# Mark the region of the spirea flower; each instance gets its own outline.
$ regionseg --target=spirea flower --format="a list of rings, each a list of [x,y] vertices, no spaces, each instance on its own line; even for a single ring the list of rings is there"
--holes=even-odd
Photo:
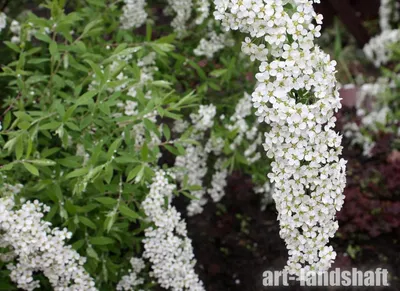
[[[262,196],[261,201],[261,210],[264,211],[268,205],[269,204],[274,201],[272,197],[274,189],[273,184],[272,186],[270,182],[265,182],[264,184],[260,186],[258,185],[253,188],[254,192]]]
[[[197,18],[196,16],[195,23],[196,25],[200,25],[208,18],[210,11],[210,1],[208,0],[195,0],[194,6],[197,13]]]
[[[151,262],[152,276],[156,278],[161,287],[175,291],[187,290],[196,291],[204,291],[203,283],[199,279],[194,270],[195,261],[191,241],[187,236],[186,223],[182,220],[179,212],[171,204],[172,195],[176,185],[169,182],[167,173],[159,169],[156,173],[150,188],[149,193],[142,204],[144,211],[149,220],[153,225],[145,230],[144,249],[143,257],[147,259]]]
[[[400,16],[398,9],[400,8],[400,4],[395,0],[381,0],[381,2],[379,10],[379,22],[381,30],[381,32],[383,32],[387,30],[391,30],[392,26],[391,27],[391,22],[394,22],[399,20]]]
[[[122,13],[120,21],[121,23],[121,27],[124,29],[128,29],[137,28],[143,25],[145,22],[147,18],[147,13],[145,10],[146,3],[145,0],[124,0],[124,4],[125,4],[122,9]]]
[[[200,41],[199,45],[193,51],[196,56],[205,56],[210,59],[213,58],[214,54],[226,47],[228,46],[232,46],[233,45],[233,41],[228,33],[222,33],[218,34],[214,31],[212,31],[207,34],[206,38],[202,38]]]
[[[300,275],[302,271],[312,270],[323,271],[329,268],[335,257],[335,253],[327,244],[338,228],[335,218],[336,211],[340,210],[344,200],[343,191],[345,183],[345,161],[339,158],[341,151],[341,137],[333,129],[336,120],[333,114],[341,107],[337,84],[334,74],[336,63],[314,43],[314,39],[320,36],[322,16],[315,13],[312,4],[320,1],[298,0],[257,0],[251,1],[215,0],[216,10],[213,16],[221,21],[226,30],[239,30],[250,35],[242,46],[244,53],[250,55],[253,60],[260,60],[259,72],[256,76],[259,83],[251,96],[259,121],[269,123],[270,129],[265,135],[264,148],[269,158],[273,158],[272,171],[268,176],[275,187],[273,195],[276,205],[281,228],[280,235],[285,240],[289,253],[287,268],[290,273]],[[265,41],[265,47],[255,43],[259,40]]]
[[[10,262],[7,268],[11,271],[10,276],[11,280],[17,284],[18,288],[26,290],[33,290],[40,287],[39,281],[33,278],[34,273],[40,272],[47,277],[54,290],[64,291],[85,290],[92,291],[96,290],[94,281],[85,270],[83,266],[86,260],[86,258],[80,256],[71,246],[65,245],[65,240],[71,238],[72,234],[65,229],[51,228],[51,224],[43,219],[45,212],[49,211],[49,207],[36,200],[33,202],[28,201],[22,205],[20,209],[15,209],[14,194],[8,191],[7,187],[2,189],[4,196],[0,200],[0,246],[11,248],[15,262]]]
[[[357,112],[358,123],[350,122],[345,124],[343,130],[346,137],[350,139],[352,145],[360,145],[363,150],[363,155],[369,157],[373,155],[373,150],[376,144],[373,138],[375,134],[376,134],[384,128],[388,131],[398,135],[398,132],[391,127],[392,123],[396,124],[397,120],[391,120],[390,117],[394,115],[390,107],[387,105],[385,95],[386,90],[395,88],[396,86],[395,79],[390,79],[386,77],[381,77],[373,83],[364,83],[358,90],[356,106]]]
[[[186,24],[190,18],[192,10],[193,4],[192,0],[167,0],[170,10],[172,10],[175,17],[172,21],[171,25],[174,29],[178,36],[181,37],[185,34],[186,30]]]
[[[122,277],[123,278],[119,281],[117,285],[116,290],[133,291],[138,291],[143,290],[138,287],[144,284],[144,279],[139,277],[140,272],[145,268],[145,263],[143,259],[134,257],[130,259],[130,262],[132,269],[129,270],[129,274]]]
[[[212,177],[211,186],[207,191],[208,193],[211,197],[214,202],[219,202],[225,194],[224,188],[227,186],[227,181],[228,171],[226,167],[222,167],[225,161],[224,159],[218,159],[215,164],[214,166],[215,172]]]
[[[7,23],[7,17],[5,13],[1,12],[0,13],[0,32],[6,27]]]
[[[391,46],[400,41],[400,29],[395,29],[393,30],[385,30],[380,34],[370,39],[370,41],[364,46],[363,50],[368,59],[372,61],[376,67],[380,67],[381,65],[385,65],[390,60],[393,55],[393,50],[392,52]]]
[[[179,181],[183,181],[185,175],[187,175],[189,185],[197,185],[202,186],[204,177],[207,173],[207,162],[208,154],[201,145],[188,145],[185,149],[186,153],[184,156],[176,156],[175,167],[180,167],[184,169],[184,170],[176,174]],[[207,199],[203,196],[207,193],[205,189],[193,191],[192,190],[191,194],[198,199],[192,199],[187,207],[188,215],[191,216],[201,213],[205,204],[207,203]]]

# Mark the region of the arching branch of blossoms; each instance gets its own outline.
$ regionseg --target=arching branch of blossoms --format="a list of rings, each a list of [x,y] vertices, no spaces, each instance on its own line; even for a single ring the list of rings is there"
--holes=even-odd
[[[314,39],[320,36],[322,16],[315,13],[312,6],[315,1],[301,0],[257,0],[251,1],[215,0],[216,10],[214,14],[215,18],[221,21],[226,30],[238,30],[249,35],[241,49],[253,59],[260,60],[259,73],[255,76],[259,82],[252,96],[259,120],[268,123],[271,129],[265,135],[264,149],[269,157],[274,159],[269,177],[275,184],[274,198],[279,215],[281,237],[285,240],[289,253],[287,268],[290,273],[301,275],[303,271],[313,270],[322,271],[328,269],[337,255],[327,243],[339,227],[334,215],[342,206],[344,198],[343,193],[345,182],[345,161],[339,158],[341,151],[341,136],[334,131],[335,121],[334,112],[341,108],[340,100],[335,77],[335,62],[314,43]]]

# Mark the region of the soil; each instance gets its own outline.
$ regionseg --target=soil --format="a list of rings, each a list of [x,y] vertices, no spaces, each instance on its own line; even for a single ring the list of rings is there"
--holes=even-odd
[[[197,263],[197,271],[204,283],[207,291],[240,291],[285,290],[376,290],[395,291],[400,290],[400,246],[398,242],[400,237],[400,228],[395,229],[389,233],[382,234],[374,238],[362,233],[352,236],[337,237],[332,240],[332,244],[338,255],[333,268],[338,267],[345,269],[357,268],[364,270],[373,270],[379,267],[388,269],[391,277],[389,287],[339,287],[301,287],[298,282],[286,287],[266,287],[262,285],[263,278],[262,274],[266,270],[282,270],[286,262],[288,256],[284,241],[279,237],[279,227],[275,206],[271,205],[262,212],[260,208],[260,197],[252,191],[251,179],[236,172],[229,178],[226,195],[220,203],[216,204],[210,202],[206,206],[203,213],[194,217],[186,217],[189,231],[189,235],[192,239]],[[354,161],[355,156],[345,153],[345,157]],[[177,207],[183,210],[184,205],[178,202]]]

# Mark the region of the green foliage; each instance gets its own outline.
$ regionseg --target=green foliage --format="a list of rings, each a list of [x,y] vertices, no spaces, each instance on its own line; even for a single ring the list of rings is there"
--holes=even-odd
[[[27,12],[22,18],[23,36],[34,29],[33,39],[16,44],[5,41],[9,61],[5,61],[0,74],[4,103],[0,114],[3,128],[0,132],[0,182],[21,183],[25,186],[19,198],[38,199],[52,208],[45,218],[55,226],[66,227],[74,234],[69,244],[82,255],[88,258],[86,269],[95,279],[100,290],[112,290],[129,267],[129,257],[140,255],[143,230],[149,226],[140,205],[148,191],[147,185],[153,177],[160,153],[168,152],[173,156],[185,154],[185,145],[196,142],[189,139],[191,128],[179,136],[171,132],[173,120],[187,119],[200,103],[215,104],[219,115],[231,115],[238,100],[245,91],[250,91],[255,84],[244,79],[244,72],[253,72],[253,67],[245,60],[237,59],[241,44],[226,49],[213,61],[194,57],[192,52],[205,32],[203,27],[197,27],[192,36],[180,40],[176,39],[169,26],[154,26],[149,21],[145,33],[119,29],[120,6],[116,2],[91,0],[82,4],[71,2],[67,14],[64,6],[66,1],[53,0],[42,4],[52,17],[41,17]],[[255,181],[263,184],[269,165],[264,161],[249,165],[240,149],[233,151],[228,146],[237,134],[228,132],[219,120],[209,134],[225,138],[224,154],[228,158],[225,166],[231,169],[240,169],[252,175]],[[155,53],[157,70],[152,81],[137,89],[137,114],[129,116],[121,114],[120,103],[129,100],[128,88],[140,82],[143,72],[137,61],[150,53]],[[182,185],[178,192],[192,199],[191,191],[200,190],[196,185]],[[140,125],[143,129],[143,142],[138,146],[135,130]],[[8,282],[7,272],[0,272],[0,281]],[[154,144],[152,136],[158,136],[159,143]],[[157,116],[157,123],[150,117],[154,112]],[[121,72],[128,78],[123,80],[118,77]],[[166,161],[164,167],[173,166]],[[150,100],[145,94],[151,91]]]

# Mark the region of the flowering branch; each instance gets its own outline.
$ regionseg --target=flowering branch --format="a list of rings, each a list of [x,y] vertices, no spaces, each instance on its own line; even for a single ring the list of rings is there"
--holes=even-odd
[[[242,51],[250,56],[252,60],[260,60],[259,72],[256,76],[259,83],[252,96],[253,104],[260,121],[270,124],[270,131],[266,133],[264,147],[268,157],[273,158],[272,171],[268,176],[275,185],[273,197],[276,203],[281,228],[280,235],[285,240],[289,253],[287,268],[290,273],[299,275],[304,271],[312,270],[323,271],[329,268],[336,254],[328,243],[338,228],[338,224],[335,218],[336,211],[341,209],[344,198],[343,193],[345,182],[345,161],[339,158],[341,151],[341,136],[334,131],[335,121],[334,112],[341,108],[340,100],[335,77],[335,62],[314,43],[314,39],[320,36],[322,17],[314,12],[312,4],[320,1],[296,0],[258,0],[252,1],[214,0],[216,7],[215,18],[221,21],[226,30],[239,30],[250,35],[243,44]],[[314,19],[318,25],[313,24]]]

